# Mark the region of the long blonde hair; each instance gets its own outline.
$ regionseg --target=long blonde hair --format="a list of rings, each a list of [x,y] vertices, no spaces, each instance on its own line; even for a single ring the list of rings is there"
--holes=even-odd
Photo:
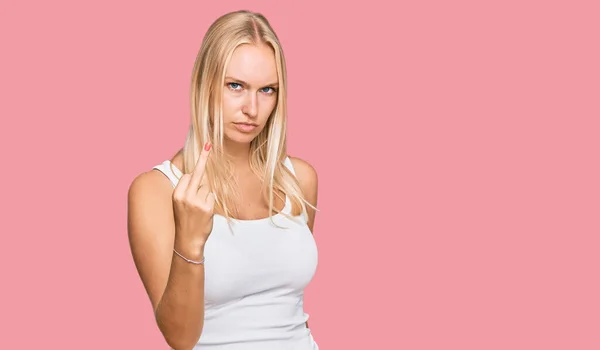
[[[287,196],[292,204],[292,215],[298,215],[306,211],[306,205],[313,206],[305,200],[297,180],[283,163],[287,154],[286,134],[287,114],[287,79],[285,58],[278,38],[267,20],[263,15],[244,10],[227,13],[216,20],[209,28],[204,38],[193,68],[191,83],[191,121],[183,150],[183,172],[188,173],[192,171],[198,159],[202,146],[207,142],[211,142],[213,146],[206,168],[207,180],[216,198],[216,211],[221,211],[227,219],[239,215],[238,189],[233,174],[231,164],[227,158],[223,148],[223,130],[222,97],[226,69],[235,48],[243,44],[267,44],[273,49],[276,61],[279,86],[276,105],[263,130],[250,144],[250,165],[253,172],[263,179],[263,194],[269,205],[269,216],[279,212],[274,207],[274,195],[285,201],[279,192]]]

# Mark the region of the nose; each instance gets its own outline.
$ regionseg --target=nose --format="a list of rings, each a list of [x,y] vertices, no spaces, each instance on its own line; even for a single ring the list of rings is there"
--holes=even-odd
[[[244,104],[242,108],[243,113],[247,115],[252,118],[254,118],[257,116],[258,104],[257,98],[256,94],[249,92],[247,97],[244,102]]]

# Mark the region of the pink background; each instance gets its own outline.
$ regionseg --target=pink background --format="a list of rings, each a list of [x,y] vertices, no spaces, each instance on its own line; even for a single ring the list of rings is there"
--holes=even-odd
[[[4,1],[0,4],[2,188],[1,295],[2,349],[166,349],[131,259],[126,234],[126,192],[133,177],[170,157],[182,144],[188,123],[188,90],[193,61],[208,25],[221,14],[241,7],[265,13],[283,41],[289,65],[290,153],[309,160],[320,173],[320,200],[315,232],[320,251],[320,264],[313,284],[307,290],[306,305],[314,335],[323,350],[338,349],[600,349],[600,185],[600,70],[598,6],[592,1],[428,1],[337,3],[322,1],[181,1],[173,2],[125,1]]]

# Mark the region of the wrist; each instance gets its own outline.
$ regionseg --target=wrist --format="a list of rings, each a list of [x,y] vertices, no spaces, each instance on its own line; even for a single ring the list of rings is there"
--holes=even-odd
[[[204,258],[204,251],[205,241],[186,241],[176,238],[174,242],[174,249],[180,254],[189,259],[196,260],[200,260]]]

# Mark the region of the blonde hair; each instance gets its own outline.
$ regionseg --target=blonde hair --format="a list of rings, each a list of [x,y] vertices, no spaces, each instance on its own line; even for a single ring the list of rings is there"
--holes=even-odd
[[[221,105],[226,68],[235,48],[244,44],[267,44],[273,49],[276,61],[278,78],[277,103],[264,128],[250,144],[250,166],[253,172],[263,179],[263,194],[269,205],[269,217],[280,212],[274,208],[274,195],[285,201],[285,197],[280,196],[279,191],[288,197],[292,205],[292,215],[298,215],[306,210],[306,205],[313,206],[304,199],[298,181],[283,163],[287,155],[286,135],[287,115],[287,79],[285,59],[279,40],[266,18],[261,14],[243,10],[228,13],[218,18],[209,28],[204,38],[193,68],[191,83],[191,122],[183,149],[183,173],[191,173],[198,159],[201,149],[207,141],[213,144],[205,172],[209,185],[216,198],[215,211],[221,211],[228,220],[239,214],[238,191],[230,163],[223,148],[223,118]]]

